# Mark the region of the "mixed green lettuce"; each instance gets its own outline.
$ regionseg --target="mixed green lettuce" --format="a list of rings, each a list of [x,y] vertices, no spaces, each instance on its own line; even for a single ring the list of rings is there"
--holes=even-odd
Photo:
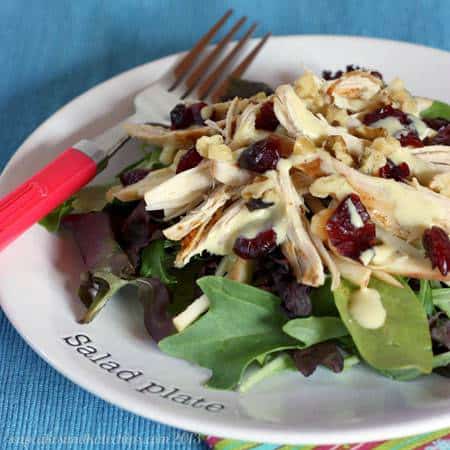
[[[178,244],[163,238],[161,231],[163,225],[156,215],[146,211],[144,202],[106,201],[108,186],[87,187],[62,204],[40,222],[51,232],[64,228],[71,231],[86,266],[86,272],[82,274],[79,295],[86,309],[80,323],[89,323],[119,290],[126,286],[134,286],[143,307],[143,321],[150,335],[164,353],[190,361],[212,371],[207,386],[219,389],[239,389],[244,393],[265,378],[284,371],[300,371],[308,376],[320,365],[336,372],[351,368],[362,360],[379,373],[398,380],[409,380],[434,371],[450,377],[450,289],[436,282],[415,279],[417,290],[412,290],[407,280],[400,280],[403,287],[396,287],[372,278],[368,287],[378,290],[386,316],[386,322],[378,329],[362,328],[349,312],[350,297],[357,287],[344,279],[333,293],[329,277],[323,286],[314,289],[294,283],[286,275],[275,254],[262,271],[280,276],[271,277],[272,285],[253,279],[254,286],[213,275],[217,269],[218,258],[207,254],[195,258],[182,269],[173,268],[173,263]],[[176,331],[172,318],[182,311],[203,293],[210,302],[209,310],[180,333]],[[164,166],[160,162],[161,149],[144,147],[142,158],[121,171],[116,178],[122,181],[134,171],[147,171]],[[272,92],[269,86],[235,79],[228,95],[246,97],[261,91]],[[420,115],[428,119],[442,118],[450,120],[450,106],[436,101]]]

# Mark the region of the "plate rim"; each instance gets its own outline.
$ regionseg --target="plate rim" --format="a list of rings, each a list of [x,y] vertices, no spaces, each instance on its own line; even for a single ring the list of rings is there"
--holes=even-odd
[[[64,362],[50,356],[42,349],[33,343],[26,330],[17,323],[14,316],[0,300],[0,305],[7,319],[22,338],[46,363],[79,387],[110,404],[145,418],[196,433],[247,441],[290,444],[303,444],[312,442],[316,445],[341,444],[352,442],[365,442],[398,438],[409,436],[414,428],[414,435],[438,431],[449,426],[450,420],[450,409],[447,414],[436,417],[419,418],[399,425],[386,424],[368,428],[361,428],[355,431],[327,432],[325,439],[316,431],[311,432],[305,431],[298,432],[294,430],[265,429],[257,422],[236,428],[216,420],[192,419],[188,412],[180,414],[167,411],[149,398],[145,411],[138,404],[118,398],[116,389],[101,389],[97,384],[93,387],[81,377],[64,369]],[[83,100],[94,92],[127,77],[132,73],[140,71],[150,65],[164,63],[173,58],[182,56],[187,51],[182,51],[165,56],[123,71],[97,84],[78,95],[58,109],[34,129],[11,156],[1,172],[2,175],[9,170],[21,152],[50,121],[63,114],[75,103]],[[446,58],[450,57],[450,51],[429,46],[400,40],[354,35],[294,34],[286,35],[272,36],[271,40],[277,41],[297,39],[335,39],[365,42],[376,42],[425,50]]]

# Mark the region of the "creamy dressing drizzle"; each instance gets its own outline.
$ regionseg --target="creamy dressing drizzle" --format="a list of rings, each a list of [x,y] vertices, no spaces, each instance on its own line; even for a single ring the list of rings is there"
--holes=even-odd
[[[377,290],[370,288],[362,288],[355,291],[351,294],[349,305],[349,311],[354,320],[362,327],[368,329],[376,329],[381,327],[384,325],[386,318],[386,311],[383,306],[380,295]]]
[[[408,114],[408,118],[413,122],[409,125],[403,125],[397,118],[393,117],[388,117],[378,120],[369,126],[377,128],[382,128],[386,129],[391,136],[397,137],[401,134],[412,130],[416,130],[420,139],[423,139],[433,133],[433,130],[427,127],[425,123],[419,118],[414,115]]]

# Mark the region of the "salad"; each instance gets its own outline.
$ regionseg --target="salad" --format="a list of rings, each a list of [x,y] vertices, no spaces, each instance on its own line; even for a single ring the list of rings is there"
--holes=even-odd
[[[434,372],[450,377],[450,105],[412,95],[398,78],[387,84],[379,72],[348,66],[346,71],[324,72],[321,77],[307,71],[292,84],[279,85],[274,91],[265,84],[234,80],[228,98],[217,104],[178,104],[170,111],[171,125],[126,124],[127,133],[142,143],[143,158],[123,170],[108,186],[88,186],[41,221],[50,231],[69,230],[77,243],[86,266],[78,293],[87,310],[80,322],[89,323],[120,288],[132,284],[143,307],[143,319],[149,334],[163,352],[211,370],[210,388],[247,390],[262,379],[283,370],[295,370],[308,377],[321,365],[336,374],[362,363],[384,376],[407,381]]]

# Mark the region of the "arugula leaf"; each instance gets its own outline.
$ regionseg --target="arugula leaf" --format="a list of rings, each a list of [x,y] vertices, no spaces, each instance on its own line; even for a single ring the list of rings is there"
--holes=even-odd
[[[335,317],[316,317],[312,316],[307,318],[300,318],[291,320],[283,326],[283,331],[290,336],[298,340],[303,344],[302,347],[306,347],[335,338],[342,337],[348,335],[348,330],[340,319]]]
[[[360,326],[351,316],[348,308],[351,295],[356,288],[346,280],[342,280],[340,287],[334,291],[335,300],[342,319],[350,333],[359,352],[365,361],[379,371],[395,373],[413,369],[415,377],[421,373],[430,373],[432,368],[432,360],[431,339],[425,312],[413,291],[405,283],[403,288],[394,287],[376,279],[372,279],[368,286],[377,290],[381,296],[381,300],[387,315],[385,324],[377,329],[367,329]]]
[[[355,355],[349,355],[344,358],[344,371],[349,369],[360,363],[360,359]]]
[[[427,316],[431,316],[434,312],[434,308],[432,296],[432,290],[430,282],[428,280],[424,280],[420,279],[420,289],[417,295],[427,315]]]
[[[262,367],[247,376],[241,384],[239,388],[239,391],[244,393],[251,389],[255,384],[259,383],[265,379],[271,377],[277,373],[282,372],[287,370],[294,371],[298,371],[290,355],[286,353],[281,353],[269,362]]]
[[[80,299],[88,309],[80,321],[80,323],[85,324],[91,322],[94,318],[106,304],[116,292],[129,283],[129,281],[120,278],[112,273],[104,271],[97,271],[92,274],[90,273],[83,274],[82,281],[78,293]]]
[[[434,100],[430,107],[421,112],[420,114],[422,118],[431,119],[439,118],[449,120],[450,122],[450,105],[443,102]]]
[[[438,289],[433,289],[432,292],[432,301],[434,305],[438,307],[449,317],[450,317],[450,288],[440,288]]]
[[[259,356],[288,348],[294,348],[298,345],[297,341],[283,333],[282,328],[286,321],[280,310],[280,299],[272,294],[254,287],[220,277],[209,276],[198,279],[198,284],[211,303],[209,311],[202,317],[182,332],[164,339],[159,344],[162,351],[176,357],[182,358],[212,370],[212,376],[206,384],[210,387],[221,389],[231,389],[238,384],[246,367]]]
[[[43,226],[50,232],[55,232],[59,230],[61,221],[63,217],[69,214],[73,209],[73,205],[74,198],[72,197],[67,200],[52,211],[39,221],[39,224]]]
[[[444,367],[450,364],[450,352],[446,352],[440,354],[433,357],[433,365],[432,363],[433,369]]]
[[[162,239],[159,239],[152,242],[145,248],[141,251],[141,260],[140,275],[144,277],[156,277],[166,284],[172,284],[177,283],[177,279],[172,275],[168,271],[172,263],[172,258],[167,255],[166,250],[168,248],[173,247],[174,244],[170,241]]]
[[[157,342],[176,331],[169,313],[168,308],[170,301],[170,296],[166,286],[157,278],[141,278],[123,279],[109,272],[101,271],[84,274],[79,290],[79,297],[88,309],[79,322],[85,324],[91,322],[111,298],[115,294],[122,288],[127,285],[131,285],[138,288],[138,296],[144,307],[144,323],[147,330],[151,337]]]

